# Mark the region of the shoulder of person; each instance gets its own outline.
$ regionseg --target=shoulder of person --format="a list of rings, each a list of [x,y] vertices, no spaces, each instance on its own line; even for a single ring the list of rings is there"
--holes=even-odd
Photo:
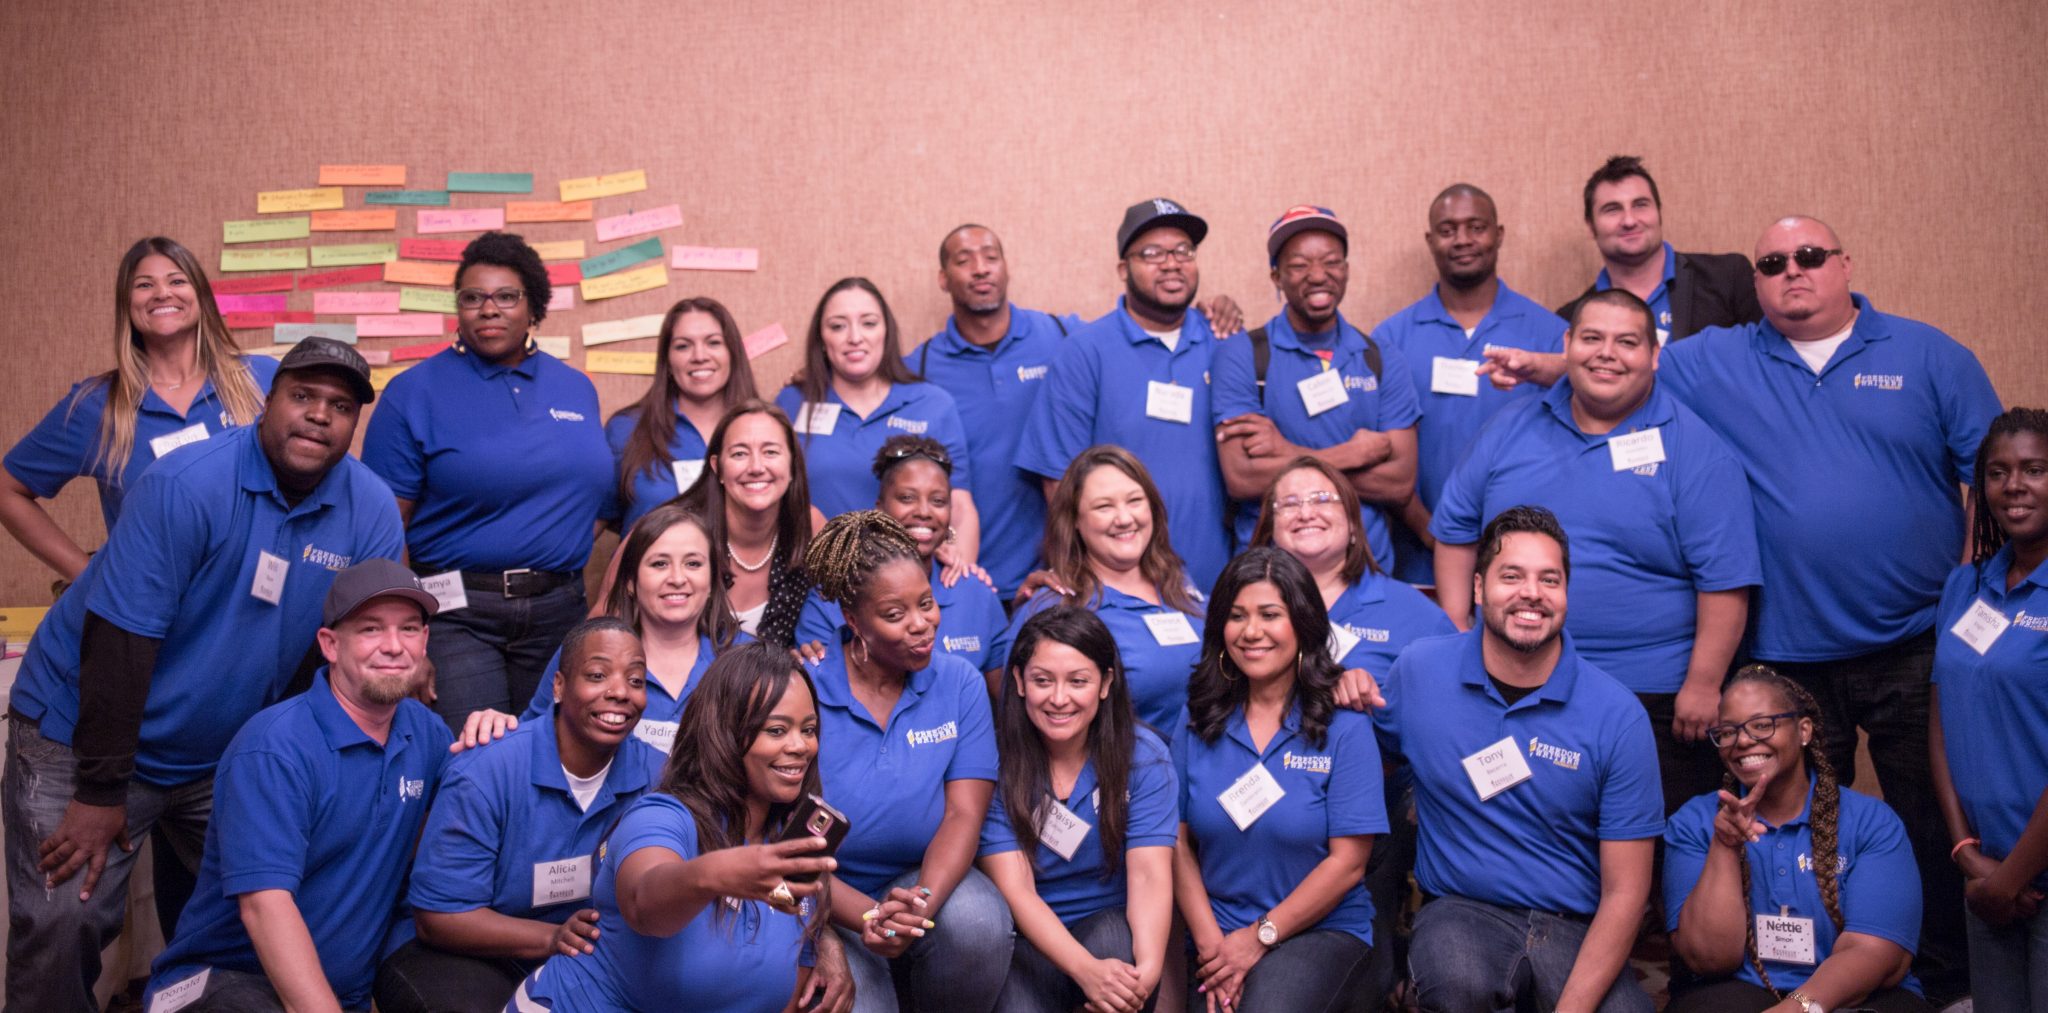
[[[1132,768],[1157,764],[1171,764],[1171,749],[1159,732],[1139,722],[1135,727],[1133,737]]]

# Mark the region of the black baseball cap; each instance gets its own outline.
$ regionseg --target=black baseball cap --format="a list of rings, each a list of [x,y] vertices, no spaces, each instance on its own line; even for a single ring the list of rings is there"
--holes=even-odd
[[[343,374],[360,404],[369,404],[375,400],[375,391],[370,378],[370,368],[366,360],[348,344],[328,338],[314,336],[303,339],[281,358],[278,367],[279,372],[313,369],[325,369]]]
[[[322,626],[331,628],[375,598],[390,596],[402,598],[420,606],[429,618],[438,611],[438,598],[420,587],[417,576],[404,566],[390,559],[372,559],[344,568],[334,578],[324,602]]]
[[[1119,259],[1126,255],[1133,240],[1142,233],[1157,227],[1177,227],[1187,234],[1192,245],[1199,246],[1209,230],[1205,220],[1195,215],[1173,200],[1165,198],[1154,198],[1131,206],[1126,212],[1118,231],[1117,246]]]

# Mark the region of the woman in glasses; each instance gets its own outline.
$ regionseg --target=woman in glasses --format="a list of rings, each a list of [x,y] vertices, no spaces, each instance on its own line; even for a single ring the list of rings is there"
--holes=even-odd
[[[1901,821],[1885,803],[1839,786],[1824,747],[1826,729],[1816,701],[1804,688],[1763,665],[1749,665],[1736,674],[1722,692],[1717,723],[1706,730],[1726,769],[1724,789],[1689,800],[1669,820],[1663,878],[1666,915],[1674,949],[1690,969],[1716,978],[1673,997],[1671,1013],[1818,1013],[1852,1006],[1887,1013],[1929,1012],[1909,971],[1921,921],[1920,877]]]
[[[536,346],[529,331],[545,319],[552,289],[539,255],[517,235],[489,231],[468,244],[456,273],[457,335],[454,345],[393,378],[367,428],[362,458],[393,490],[407,527],[408,561],[443,605],[432,621],[428,652],[436,673],[436,709],[455,729],[477,709],[510,711],[534,695],[548,657],[588,610],[582,575],[597,531],[616,514],[615,480],[592,381]]]
[[[705,469],[707,438],[729,409],[756,396],[755,381],[734,316],[718,301],[709,297],[693,297],[676,302],[664,317],[653,379],[640,400],[616,412],[606,425],[605,434],[617,466],[623,526],[629,528],[646,512],[688,490]]]

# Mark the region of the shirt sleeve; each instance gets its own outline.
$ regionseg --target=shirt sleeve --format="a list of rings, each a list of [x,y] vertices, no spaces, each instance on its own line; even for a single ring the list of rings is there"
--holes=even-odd
[[[815,641],[828,645],[838,642],[840,618],[815,589],[807,595],[796,626],[796,643],[801,644]]]
[[[987,815],[981,833],[978,857],[1019,851],[1020,848],[1008,819],[1007,811],[1000,790],[992,795]]]
[[[1430,526],[1430,533],[1441,542],[1456,545],[1469,545],[1477,542],[1487,520],[1483,515],[1486,486],[1491,465],[1500,452],[1501,440],[1497,434],[1509,428],[1503,421],[1509,416],[1517,414],[1514,407],[1498,415],[1485,426],[1447,477],[1439,493]],[[1541,403],[1530,398],[1530,403]]]
[[[1136,742],[1128,786],[1129,802],[1126,814],[1125,849],[1153,846],[1172,846],[1176,843],[1180,813],[1179,782],[1171,755],[1161,742],[1141,736]]]
[[[1211,388],[1211,425],[1219,425],[1229,419],[1248,414],[1266,414],[1258,386],[1251,339],[1247,333],[1242,340],[1224,340],[1218,342],[1212,363],[1213,380]]]
[[[352,477],[360,480],[364,488],[358,497],[358,508],[361,516],[356,529],[363,540],[359,547],[358,558],[400,559],[405,548],[403,524],[390,489],[366,468]],[[355,464],[345,459],[341,466],[351,467]]]
[[[1667,823],[1664,835],[1665,846],[1662,887],[1668,932],[1676,932],[1683,906],[1700,878],[1712,839],[1712,822],[1717,806],[1701,806],[1696,799],[1680,808]]]
[[[1329,837],[1336,837],[1386,833],[1390,829],[1385,804],[1384,780],[1381,760],[1370,722],[1359,714],[1355,720],[1342,716],[1353,713],[1346,711],[1333,716],[1330,734],[1332,768],[1326,806]]]
[[[561,664],[561,652],[559,646],[541,671],[535,694],[518,718],[522,725],[531,721],[542,719],[553,705],[553,687],[554,677]]]
[[[92,454],[98,440],[98,430],[105,407],[105,396],[85,398],[86,383],[80,383],[54,405],[35,427],[7,452],[4,461],[5,470],[38,498],[52,498],[73,478],[90,474]],[[149,453],[146,443],[139,451]]]
[[[1968,608],[1975,591],[1978,575],[1978,566],[1972,562],[1957,566],[1948,576],[1937,605],[1935,629],[1945,635]],[[1937,686],[1943,684],[1945,671],[1949,666],[1938,663],[1932,666],[1930,677],[1932,683]],[[1938,653],[1937,662],[1942,660]]]
[[[1015,464],[1019,469],[1052,479],[1059,478],[1073,458],[1095,442],[1096,396],[1100,383],[1098,358],[1089,338],[1068,339],[1053,360],[1042,390],[1034,405],[1019,442]]]
[[[1966,485],[1974,481],[1975,455],[1992,421],[2003,410],[1998,396],[1979,360],[1966,348],[1950,340],[1945,349],[1951,360],[1943,371],[1947,375],[1935,388],[1941,411],[1943,432],[1950,452],[1955,481]]]
[[[1399,709],[1396,705],[1400,687],[1411,664],[1409,660],[1410,652],[1405,649],[1396,658],[1386,672],[1378,676],[1378,681],[1385,704],[1371,711],[1371,720],[1377,736],[1377,745],[1387,753],[1400,756],[1401,745],[1399,735]]]
[[[292,757],[268,749],[231,750],[217,770],[212,818],[217,829],[216,841],[234,841],[237,846],[217,849],[223,893],[231,897],[267,889],[298,890],[310,855],[314,791],[309,772],[299,768]]]
[[[1724,591],[1761,585],[1762,577],[1751,490],[1746,473],[1726,446],[1702,423],[1696,424],[1691,435],[1698,446],[1687,449],[1702,460],[1678,473],[1676,513],[1681,551],[1695,588],[1703,592]]]
[[[1185,822],[1190,799],[1189,768],[1191,757],[1193,732],[1186,719],[1176,723],[1170,749],[1170,753],[1176,784],[1177,806],[1181,821]]]
[[[686,860],[697,857],[699,850],[695,822],[689,811],[675,798],[659,793],[651,793],[636,801],[621,818],[605,848],[607,861],[620,866],[635,852],[652,846],[669,850]]]
[[[1844,931],[1862,933],[1889,940],[1911,953],[1916,953],[1923,901],[1918,870],[1900,818],[1887,806],[1873,799],[1849,796],[1846,790],[1840,807],[1838,829],[1839,849],[1849,862],[1840,884]]]
[[[971,664],[947,656],[947,675],[954,679],[960,726],[959,739],[945,774],[945,781],[972,779],[997,781],[998,762],[991,713],[986,685],[980,673],[973,671]]]
[[[952,459],[952,468],[949,478],[950,486],[956,490],[972,489],[971,453],[956,403],[950,394],[935,384],[925,383],[925,395],[932,403],[930,436],[944,445]]]
[[[386,482],[397,498],[415,501],[421,498],[426,482],[426,460],[411,411],[412,400],[407,394],[412,386],[399,377],[387,388],[383,403],[372,412],[364,439],[361,461]]]
[[[1615,740],[1609,750],[1601,778],[1598,838],[1603,841],[1634,840],[1657,837],[1665,827],[1661,781],[1654,741],[1646,714],[1626,690],[1617,690],[1631,706],[1615,724]]]
[[[413,907],[429,912],[454,913],[489,907],[494,898],[496,874],[505,832],[501,811],[495,806],[487,788],[458,769],[443,778],[421,836],[410,881],[408,900]]]
[[[1369,427],[1381,432],[1396,430],[1414,426],[1424,413],[1411,371],[1403,354],[1398,349],[1376,341],[1380,351],[1381,369],[1377,379],[1379,400],[1377,425]]]
[[[165,480],[159,471],[146,472],[124,504],[122,517],[111,533],[104,553],[105,563],[87,597],[87,608],[130,633],[159,640],[166,636],[195,577],[212,550],[214,515],[193,497],[187,487]],[[247,588],[233,588],[231,593],[247,593]]]
[[[1016,638],[1024,623],[1032,616],[1049,608],[1062,598],[1047,588],[1041,588],[1018,609],[1007,624],[997,634],[989,646],[987,657],[991,668],[1005,668]]]

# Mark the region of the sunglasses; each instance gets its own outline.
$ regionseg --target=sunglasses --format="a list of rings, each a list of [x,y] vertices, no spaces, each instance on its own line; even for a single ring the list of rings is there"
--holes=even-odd
[[[1820,268],[1830,257],[1844,253],[1841,249],[1826,249],[1809,245],[1797,247],[1789,257],[1790,262],[1795,263],[1803,270],[1810,271]],[[1766,277],[1777,277],[1787,269],[1788,255],[1784,253],[1771,253],[1758,258],[1755,264],[1756,271]]]

